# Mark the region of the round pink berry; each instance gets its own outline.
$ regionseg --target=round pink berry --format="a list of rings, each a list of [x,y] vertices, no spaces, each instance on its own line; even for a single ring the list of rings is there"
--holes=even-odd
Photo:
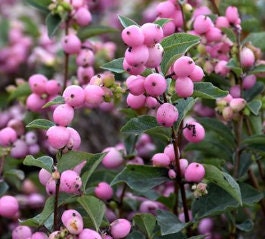
[[[62,88],[62,85],[56,80],[50,80],[46,82],[45,87],[47,94],[49,94],[51,96],[57,95],[61,92]]]
[[[88,239],[90,238],[93,239],[91,238],[96,239],[102,239],[101,235],[96,231],[88,228],[86,228],[84,229],[82,230],[84,231],[80,231],[82,232],[78,235],[78,239]]]
[[[157,73],[154,73],[150,74],[145,78],[144,85],[145,90],[147,94],[151,96],[156,97],[161,95],[166,91],[167,85],[166,79],[161,74]]]
[[[212,26],[213,28],[213,24],[211,20],[208,16],[200,15],[196,17],[194,21],[193,25],[195,32],[199,34],[203,34],[207,32]]]
[[[189,122],[188,122],[183,130],[183,134],[186,139],[190,142],[197,143],[203,140],[205,136],[205,131],[203,127],[200,123],[193,121]]]
[[[226,9],[225,16],[229,22],[231,24],[235,24],[233,25],[240,24],[241,21],[239,16],[238,9],[234,6],[230,6]]]
[[[12,232],[12,239],[26,239],[31,238],[32,234],[32,232],[30,228],[31,227],[20,225],[22,226],[17,226]]]
[[[63,172],[62,172],[60,180],[60,191],[72,194],[76,194],[80,193],[81,185],[82,187],[82,181],[80,177],[75,171],[71,170],[67,170]]]
[[[126,85],[130,93],[134,95],[140,95],[144,93],[145,92],[144,85],[145,78],[144,77],[139,75],[135,76],[136,75],[132,75],[128,77],[126,81]]]
[[[14,218],[18,212],[19,210],[19,205],[17,199],[15,197],[7,195],[0,197],[0,215],[4,217],[10,218]]]
[[[230,101],[229,105],[231,109],[235,112],[239,112],[239,111],[243,110],[247,103],[245,99],[241,98],[234,98]]]
[[[243,78],[243,82],[242,83],[243,89],[250,89],[255,85],[256,81],[256,76],[252,74],[250,75],[248,75]]]
[[[17,134],[15,130],[13,128],[9,127],[6,127],[0,130],[0,145],[3,146],[9,146],[14,143],[17,139]]]
[[[171,127],[177,121],[178,117],[178,112],[177,108],[173,105],[169,103],[165,103],[161,105],[160,105],[158,109],[157,110],[156,117],[158,124],[162,125],[166,127]]]
[[[32,75],[29,79],[29,85],[32,92],[35,93],[39,95],[46,93],[46,84],[48,81],[48,80],[45,75],[39,74],[36,74]]]
[[[190,97],[193,93],[194,89],[194,85],[192,80],[188,77],[179,77],[176,79],[175,86],[175,90],[178,96],[181,97],[185,98]]]
[[[243,67],[250,67],[254,65],[255,61],[255,56],[253,52],[250,48],[244,47],[243,48],[240,52],[240,62]]]
[[[36,232],[32,234],[31,239],[49,239],[49,237],[43,232]]]
[[[188,182],[192,182],[196,183],[201,182],[205,175],[205,170],[202,164],[201,164],[194,162],[190,164],[189,164],[186,169],[185,172],[185,180]]]
[[[175,61],[173,65],[173,70],[177,77],[185,77],[189,76],[194,69],[195,68],[195,64],[192,58],[187,56],[182,56]]]
[[[112,169],[121,166],[124,160],[122,154],[114,147],[110,147],[105,149],[102,151],[107,153],[104,157],[102,161],[102,163],[104,167]]]
[[[176,9],[174,3],[170,1],[162,1],[164,2],[160,2],[156,7],[157,16],[161,17],[162,18],[172,18],[173,15]]]
[[[175,155],[174,148],[173,144],[171,144],[167,145],[164,149],[164,153],[169,157],[170,161],[174,161],[175,159]]]
[[[74,128],[68,127],[67,128],[68,132],[69,130],[70,136],[69,140],[67,144],[67,148],[73,150],[78,150],[81,144],[81,139],[80,135]]]
[[[123,30],[121,34],[122,39],[126,45],[131,46],[129,47],[134,47],[142,45],[144,41],[144,36],[142,32],[141,28],[135,25],[130,25],[132,26],[129,26],[124,29]]]
[[[126,99],[126,101],[129,107],[131,107],[133,109],[138,109],[144,107],[145,105],[146,100],[146,96],[143,94],[138,95],[134,95],[130,93],[129,93]]]
[[[81,49],[81,42],[79,38],[74,34],[70,34],[65,36],[64,35],[62,42],[62,46],[64,51],[69,54],[78,54]]]
[[[75,85],[70,85],[72,86],[68,86],[64,91],[62,96],[64,97],[65,103],[66,103],[75,108],[82,106],[83,106],[85,100],[85,96],[84,89],[82,87]]]
[[[154,68],[159,66],[162,61],[164,50],[161,44],[159,43],[158,43],[153,46],[148,48],[149,54],[149,56],[147,62],[145,64],[146,67],[150,68]]]
[[[68,221],[73,218],[77,218],[82,219],[82,218],[81,214],[77,211],[73,209],[67,209],[69,210],[65,210],[62,215],[61,218],[63,224],[65,225],[67,222]]]
[[[103,102],[104,98],[104,91],[101,86],[89,84],[84,88],[85,96],[85,102],[87,106],[94,108],[92,107],[97,107]]]
[[[151,160],[152,160],[152,162],[153,166],[164,167],[168,167],[170,163],[171,160],[170,159],[168,155],[164,153],[157,153],[155,154],[154,154]]]
[[[147,61],[149,56],[149,52],[148,47],[144,45],[139,45],[141,46],[131,47],[127,48],[127,49],[125,53],[125,57],[126,61],[129,65],[136,66],[141,65],[145,65]]]
[[[13,144],[13,146],[10,152],[10,155],[14,158],[24,158],[28,153],[28,147],[25,141],[21,139],[17,139]]]
[[[76,62],[78,66],[86,67],[90,66],[94,64],[95,58],[94,52],[90,49],[85,49],[87,48],[83,49],[78,53],[78,54],[76,58]]]
[[[45,186],[52,176],[50,172],[43,168],[39,171],[38,177],[41,184]]]
[[[46,102],[46,98],[45,100],[41,95],[35,93],[31,93],[27,98],[26,103],[27,109],[33,112],[39,112],[43,109],[42,108]]]
[[[49,145],[56,149],[61,149],[66,146],[68,142],[70,137],[70,133],[69,132],[66,128],[67,127],[59,126],[52,126],[47,130],[46,134]]]
[[[81,26],[86,26],[91,23],[92,19],[92,16],[89,10],[85,7],[79,7],[74,16],[74,18],[77,24]]]
[[[68,104],[61,104],[56,107],[53,113],[53,120],[57,125],[64,126],[68,126],[72,121],[74,117],[74,111],[73,107]]]
[[[196,65],[195,64],[194,70],[190,73],[189,78],[194,82],[199,82],[203,79],[204,75],[204,71],[203,70],[200,66]]]
[[[95,195],[99,198],[103,200],[107,200],[111,199],[113,195],[113,191],[110,185],[106,182],[101,182],[95,187],[94,191]]]
[[[117,219],[110,224],[110,228],[111,234],[112,235],[114,239],[118,239],[126,237],[129,233],[131,229],[131,223],[126,219],[118,218],[120,219]]]
[[[158,24],[152,23],[146,23],[142,25],[141,28],[144,35],[144,44],[150,47],[161,41],[163,37],[163,33],[162,26],[161,28]]]
[[[144,65],[138,65],[134,66],[129,64],[126,60],[126,58],[124,58],[123,63],[123,69],[129,73],[129,74],[134,75],[138,75],[142,73],[143,73],[146,68]]]

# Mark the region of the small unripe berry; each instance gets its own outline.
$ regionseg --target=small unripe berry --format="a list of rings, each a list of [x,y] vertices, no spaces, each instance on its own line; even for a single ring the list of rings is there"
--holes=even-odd
[[[119,218],[111,223],[110,226],[111,235],[112,235],[114,239],[118,239],[126,237],[129,233],[131,229],[131,223],[126,219]]]
[[[243,110],[247,103],[245,99],[241,98],[234,98],[230,101],[229,105],[234,112],[238,112],[242,110]]]
[[[185,180],[188,182],[192,182],[196,183],[201,182],[205,175],[205,170],[202,164],[197,163],[193,162],[194,163],[189,164],[186,169],[185,172]]]

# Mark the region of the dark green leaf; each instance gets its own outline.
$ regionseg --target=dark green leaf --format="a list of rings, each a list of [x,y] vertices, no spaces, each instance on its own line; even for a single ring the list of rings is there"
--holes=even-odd
[[[156,225],[156,218],[151,214],[146,213],[142,214],[136,214],[133,218],[134,223],[147,237],[148,238],[152,238],[152,236],[154,229]]]
[[[51,14],[48,14],[45,21],[46,21],[46,23],[48,31],[48,35],[50,38],[54,36],[55,35],[57,30],[58,30],[61,23],[62,23],[62,19],[60,15],[56,14],[55,14],[49,13]]]
[[[60,104],[64,104],[65,102],[64,97],[60,96],[58,96],[56,97],[50,101],[45,104],[42,108],[46,108],[50,106]]]
[[[118,58],[116,59],[115,59],[110,62],[106,63],[101,66],[102,69],[111,71],[117,73],[123,73],[124,71],[123,66],[123,62],[124,58]]]
[[[200,38],[197,36],[192,35],[185,33],[176,33],[164,38],[161,42],[161,44],[164,50],[164,55],[161,64],[161,69],[164,75],[166,75],[171,65],[172,65],[175,60],[185,53],[194,46],[200,43]]]
[[[135,149],[135,145],[138,139],[138,136],[131,134],[129,135],[125,135],[124,140],[124,142],[126,150],[126,154],[128,155],[132,155],[134,153]]]
[[[206,118],[198,118],[198,122],[202,124],[205,128],[207,133],[207,130],[215,131],[219,137],[223,138],[227,143],[226,145],[231,148],[234,148],[236,145],[235,141],[237,141],[232,133],[232,130],[226,125],[221,122],[221,121],[214,118],[208,118],[204,117]]]
[[[18,18],[23,22],[23,23],[25,27],[25,28],[24,32],[35,38],[39,37],[40,34],[39,29],[36,22],[31,17],[27,16],[22,16]]]
[[[92,223],[93,228],[97,231],[98,231],[103,219],[105,213],[106,207],[104,203],[96,197],[84,195],[78,198],[77,201],[84,209],[86,212]]]
[[[85,159],[88,161],[87,162],[82,171],[81,180],[82,178],[82,185],[84,192],[89,179],[101,162],[103,158],[105,155],[105,153],[99,153],[97,154],[89,154],[91,155]],[[88,153],[87,155],[88,156]]]
[[[238,77],[242,75],[243,73],[242,69],[239,65],[239,63],[235,60],[237,59],[231,58],[231,61],[230,59],[227,65],[227,67],[233,71]]]
[[[144,236],[141,232],[137,231],[133,230],[135,231],[133,231],[125,238],[128,239],[146,239],[145,234]]]
[[[222,30],[227,36],[231,41],[235,43],[236,41],[236,35],[232,29],[230,28],[222,28]]]
[[[161,234],[162,236],[165,235],[177,233],[179,232],[189,225],[188,223],[182,223],[175,214],[171,213],[172,212],[162,210],[158,210],[157,213],[157,222],[161,229]]]
[[[10,24],[9,19],[7,19],[1,18],[0,25],[0,47],[6,46],[8,43],[9,36],[9,32]]]
[[[165,168],[156,167],[144,165],[127,165],[113,180],[110,185],[114,185],[121,182],[125,182],[129,187],[136,191],[141,192],[145,192],[167,181],[169,181],[168,174],[168,170]]]
[[[31,91],[29,85],[26,83],[18,85],[14,91],[12,91],[8,98],[9,101],[22,97],[30,95]]]
[[[264,51],[265,49],[265,45],[263,43],[265,36],[265,32],[254,32],[256,33],[252,33],[247,36],[244,40],[244,42],[250,42],[255,46],[259,48]]]
[[[179,115],[178,118],[177,122],[175,124],[175,129],[178,130],[180,126],[181,123],[187,114],[192,108],[194,105],[196,101],[194,98],[190,97],[189,97],[185,99],[182,98],[177,100],[174,104],[178,110]]]
[[[139,135],[145,132],[146,131],[159,126],[157,122],[155,117],[146,115],[145,115],[130,119],[121,129],[121,132],[124,133]]]
[[[196,236],[194,236],[187,238],[190,239],[205,239],[205,235],[200,235]]]
[[[193,97],[197,97],[207,99],[215,99],[217,98],[226,96],[228,93],[228,91],[221,90],[221,89],[213,85],[212,83],[208,82],[198,82],[194,83],[194,90]]]
[[[211,182],[217,185],[222,188],[226,191],[241,204],[242,204],[242,201],[240,189],[238,184],[233,178],[233,177],[226,173],[221,171],[216,167],[212,165],[210,165],[204,164],[204,166],[206,173],[204,178],[210,182]]]
[[[28,128],[32,128],[41,129],[48,130],[50,127],[55,126],[55,123],[51,121],[44,119],[37,119],[35,120],[34,120],[27,125],[25,126]]]
[[[51,2],[51,0],[26,0],[27,3],[41,11],[45,13],[49,13],[48,7]]]
[[[157,24],[162,27],[164,24],[172,20],[169,19],[167,18],[161,18],[157,20],[153,23]]]
[[[259,151],[264,152],[265,152],[265,146],[264,148],[265,142],[265,135],[263,134],[261,135],[253,135],[246,138],[242,141],[243,148],[244,147],[246,147],[250,149]]]
[[[259,112],[262,106],[262,104],[261,100],[253,100],[247,103],[248,110],[249,109],[254,115],[258,116],[256,115],[259,115]]]
[[[261,133],[263,128],[262,123],[263,123],[260,116],[259,116],[252,115],[248,116],[247,120],[249,123],[250,128],[251,126],[251,130],[252,134],[259,134]]]
[[[240,231],[248,232],[252,231],[254,226],[254,222],[252,220],[249,219],[245,220],[245,221],[241,223],[236,225],[237,229],[242,230]]]
[[[137,25],[138,27],[138,24],[136,22],[129,18],[122,16],[119,15],[118,18],[122,26],[125,28],[132,25]]]
[[[53,158],[49,156],[43,156],[36,159],[31,155],[29,155],[24,159],[23,164],[29,166],[33,166],[46,169],[47,171],[52,172],[53,166]]]
[[[4,195],[7,191],[9,188],[8,184],[4,181],[1,181],[0,184],[0,197]]]
[[[250,74],[265,73],[265,64],[261,64],[256,66],[248,73]]]
[[[83,41],[94,36],[97,36],[102,34],[111,33],[117,33],[118,31],[117,29],[107,26],[102,26],[96,25],[98,26],[89,26],[84,28],[80,28],[77,35],[78,35],[79,39]]]
[[[249,102],[250,101],[256,97],[256,96],[261,94],[264,90],[264,83],[263,83],[259,81],[252,87],[252,88],[247,90],[247,91],[244,92],[244,96],[245,100]]]
[[[158,126],[153,128],[152,128],[145,131],[144,133],[145,133],[151,136],[157,140],[160,140],[162,142],[168,142],[170,139],[171,129],[166,127]]]

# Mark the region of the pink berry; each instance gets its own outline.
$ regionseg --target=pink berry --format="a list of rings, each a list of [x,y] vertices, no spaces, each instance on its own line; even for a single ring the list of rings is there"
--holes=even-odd
[[[61,126],[52,126],[47,130],[46,134],[49,145],[56,149],[61,149],[66,146],[69,140],[70,136],[70,134],[65,127]]]
[[[68,132],[69,130],[70,136],[69,140],[67,144],[67,148],[73,150],[78,150],[81,144],[81,138],[79,134],[74,128],[68,127],[67,128]]]
[[[95,73],[94,68],[90,66],[86,67],[79,66],[77,70],[77,74],[78,80],[80,84],[85,84],[89,83],[89,82],[91,78]]]
[[[173,144],[171,144],[167,145],[164,149],[164,153],[169,157],[170,161],[174,161],[175,159],[175,155],[174,148]]]
[[[146,68],[144,65],[139,65],[135,66],[128,64],[128,63],[124,57],[123,64],[123,69],[129,73],[129,74],[134,75],[138,75],[142,73],[143,73]]]
[[[146,63],[145,64],[146,67],[150,68],[154,68],[159,66],[162,61],[164,50],[161,44],[158,43],[153,46],[148,48],[149,54],[149,56]]]
[[[159,210],[159,206],[158,202],[149,200],[146,200],[144,201],[140,204],[139,211],[143,213],[150,213],[154,214],[155,213],[158,208]]]
[[[223,60],[220,60],[216,65],[214,69],[215,73],[219,74],[223,76],[226,76],[230,71],[230,70],[227,66],[227,61]]]
[[[152,23],[146,23],[142,25],[141,28],[144,35],[144,44],[150,47],[161,41],[163,37],[163,33],[162,26],[161,28],[158,24]]]
[[[144,41],[144,36],[142,32],[141,28],[135,25],[130,25],[132,26],[129,26],[124,29],[123,30],[121,34],[122,39],[124,42],[126,44],[131,47],[134,47],[142,45]]]
[[[184,176],[186,169],[188,165],[188,160],[183,158],[179,159],[179,160],[181,175]]]
[[[201,219],[198,226],[198,230],[200,234],[204,234],[204,235],[211,232],[213,228],[214,224],[213,219],[211,218],[205,218]]]
[[[205,131],[202,125],[197,122],[193,121],[189,121],[186,126],[183,130],[183,134],[186,139],[190,142],[197,143],[203,140],[205,136]]]
[[[128,64],[133,65],[131,66],[145,65],[148,59],[149,55],[148,47],[144,45],[139,45],[141,46],[131,47],[127,48],[126,52],[125,53],[125,58]]]
[[[153,166],[162,167],[168,167],[170,163],[170,159],[167,154],[163,153],[158,153],[154,154],[151,160],[152,160],[152,164]]]
[[[222,33],[222,32],[219,28],[215,27],[211,27],[206,33],[206,38],[208,42],[216,42],[221,40],[223,36]]]
[[[79,38],[75,35],[74,34],[71,34],[64,36],[62,43],[63,50],[67,53],[70,54],[78,54],[81,49],[81,42]]]
[[[74,16],[74,18],[77,24],[81,26],[86,26],[91,23],[92,19],[92,16],[89,10],[85,7],[79,7]]]
[[[250,89],[255,85],[256,81],[256,76],[252,74],[250,75],[248,75],[243,78],[243,80],[242,84],[243,88],[247,90],[248,89]]]
[[[46,84],[48,81],[48,80],[45,75],[39,74],[35,74],[33,75],[29,78],[29,82],[30,88],[32,92],[40,95],[46,93]]]
[[[129,233],[131,229],[131,223],[126,219],[118,218],[120,219],[117,219],[110,224],[110,228],[111,234],[112,235],[114,239],[118,239],[126,237]]]
[[[76,194],[80,193],[80,190],[82,185],[82,181],[80,177],[75,171],[71,170],[67,170],[63,172],[62,172],[60,180],[60,191],[72,194]]]
[[[160,2],[156,7],[156,11],[158,16],[162,18],[171,18],[173,15],[176,9],[174,4],[172,2],[168,1],[162,1],[164,2]]]
[[[157,73],[154,73],[150,74],[145,78],[144,85],[145,90],[148,95],[155,97],[162,95],[166,90],[167,86],[167,84],[166,80],[161,74]]]
[[[169,103],[165,103],[161,105],[160,105],[158,109],[157,110],[156,117],[158,124],[162,125],[166,127],[171,127],[177,121],[178,117],[178,112],[177,108],[173,105]]]
[[[205,170],[202,164],[197,163],[193,162],[194,163],[189,164],[186,169],[185,172],[185,180],[188,182],[192,182],[196,183],[201,182],[205,175]]]
[[[250,67],[254,65],[255,61],[255,56],[253,52],[250,48],[244,47],[243,48],[240,52],[240,61],[242,66],[245,67]]]
[[[35,93],[31,93],[27,98],[26,103],[27,109],[33,112],[39,112],[41,111],[43,106],[46,102],[46,101],[42,96]]]
[[[32,131],[28,131],[25,135],[25,141],[27,144],[28,145],[33,145],[37,143],[38,139],[36,132]]]
[[[78,236],[78,239],[88,239],[90,238],[93,239],[91,238],[96,239],[102,239],[101,235],[97,232],[94,230],[88,228],[84,228],[86,229],[82,229],[84,230],[82,231],[81,232]]]
[[[56,189],[56,180],[51,177],[48,181],[45,186],[46,192],[48,195],[55,195]]]
[[[36,232],[32,234],[31,239],[49,239],[47,235],[43,232]]]
[[[94,191],[95,195],[99,198],[103,200],[107,200],[111,199],[113,195],[113,191],[110,185],[106,182],[101,182],[95,187]]]
[[[50,172],[43,168],[39,171],[38,177],[41,184],[45,186],[52,176]]]
[[[176,177],[176,171],[173,169],[169,169],[168,174],[168,175],[170,179],[175,179]]]
[[[13,146],[10,152],[10,155],[14,158],[24,158],[28,153],[28,147],[25,141],[21,139],[17,139],[13,144]]]
[[[85,96],[85,101],[86,105],[87,105],[92,108],[97,107],[102,103],[104,99],[103,100],[104,95],[104,91],[101,86],[89,84],[84,88]]]
[[[57,125],[64,126],[68,126],[70,124],[74,117],[74,108],[67,104],[61,104],[56,107],[53,113],[53,120]]]
[[[4,217],[10,218],[14,218],[18,212],[19,210],[19,205],[17,199],[15,197],[7,195],[0,197],[0,215]]]
[[[81,216],[81,218],[79,217],[73,217],[69,219],[65,222],[65,224],[64,225],[69,232],[74,235],[76,235],[80,234],[83,230],[83,220]]]
[[[9,146],[14,143],[17,139],[17,134],[15,130],[13,128],[9,127],[6,127],[0,130],[0,145],[3,146]]]
[[[75,108],[82,106],[83,106],[85,100],[85,96],[84,89],[82,87],[75,85],[70,85],[72,86],[68,86],[64,91],[62,96],[64,97],[65,103],[66,103]]]
[[[196,17],[194,21],[193,25],[195,32],[199,34],[203,34],[207,32],[212,26],[213,28],[213,24],[210,18],[206,16],[202,15],[200,15]]]
[[[234,98],[230,101],[229,105],[231,109],[235,112],[239,112],[239,111],[243,110],[247,103],[245,99],[241,98]]]
[[[226,10],[225,15],[230,24],[232,24],[237,25],[235,24],[240,24],[241,21],[239,16],[238,9],[234,6],[229,6]]]
[[[230,26],[229,23],[228,19],[224,16],[220,16],[216,18],[215,22],[215,26],[219,28],[219,29],[224,28],[228,28]]]
[[[181,56],[183,57],[178,58],[173,65],[173,70],[177,77],[185,77],[189,76],[192,71],[194,70],[195,66],[195,64],[192,58],[187,56]]]
[[[127,97],[126,101],[129,107],[131,107],[133,109],[137,109],[141,108],[145,106],[146,96],[142,94],[140,95],[134,95],[129,93]]]
[[[73,209],[67,209],[69,210],[65,210],[62,215],[61,218],[63,224],[65,225],[67,222],[68,221],[73,218],[77,218],[82,219],[82,218],[81,214],[77,211]]]
[[[91,66],[94,64],[95,58],[94,52],[90,49],[84,48],[86,49],[82,49],[78,54],[76,58],[76,62],[78,66],[86,67]]]
[[[190,97],[193,93],[194,89],[194,85],[192,81],[189,77],[179,77],[176,79],[175,86],[175,90],[178,96],[181,97],[185,98]]]
[[[47,93],[48,94],[52,96],[57,95],[61,92],[62,87],[60,83],[56,80],[51,80],[47,81],[45,85],[45,89]]]
[[[130,93],[134,95],[140,95],[144,93],[145,92],[144,85],[145,78],[144,77],[139,75],[137,76],[132,75],[128,77],[126,81],[126,85],[129,90]]]
[[[12,239],[26,239],[31,238],[32,234],[32,232],[30,228],[31,227],[20,225],[22,226],[17,226],[12,232]]]
[[[170,20],[170,21],[166,23],[162,26],[163,32],[164,37],[168,36],[174,33],[176,29],[176,27],[174,21],[175,20]]]
[[[124,161],[121,153],[114,147],[110,147],[105,149],[102,151],[107,153],[104,157],[102,161],[103,166],[110,169],[116,168],[122,165],[123,161]]]
[[[204,75],[203,69],[200,66],[196,65],[195,64],[194,70],[190,73],[189,78],[194,82],[199,82],[203,79]]]

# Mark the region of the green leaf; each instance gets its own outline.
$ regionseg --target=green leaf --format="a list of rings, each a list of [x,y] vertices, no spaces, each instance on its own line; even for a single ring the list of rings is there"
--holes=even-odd
[[[97,154],[89,154],[89,157],[87,153],[86,156],[87,154],[86,162],[87,160],[86,164],[82,170],[82,175],[81,175],[83,191],[85,191],[85,189],[89,179],[101,162],[103,158],[106,154],[107,153],[99,153]]]
[[[203,164],[206,172],[204,179],[217,185],[222,188],[227,192],[241,204],[242,204],[241,192],[238,184],[233,178],[233,177],[228,174],[224,172],[223,172],[216,167],[212,165]]]
[[[259,112],[262,106],[262,104],[261,100],[253,100],[247,103],[247,107],[254,115],[258,116],[259,114]]]
[[[118,18],[122,26],[125,28],[129,26],[134,25],[139,26],[136,22],[129,18],[122,16],[118,15]]]
[[[241,223],[236,225],[237,229],[242,230],[240,231],[248,232],[252,231],[254,227],[254,222],[252,220],[249,219],[245,220],[245,221]]]
[[[156,219],[152,214],[146,213],[142,213],[144,214],[136,214],[133,218],[134,223],[147,237],[148,238],[152,238],[152,236],[154,229],[156,225]]]
[[[181,123],[187,114],[192,108],[194,105],[196,101],[194,98],[190,97],[189,97],[185,99],[182,98],[177,100],[174,104],[178,110],[179,115],[178,118],[177,122],[175,123],[176,129],[177,131],[179,128]]]
[[[7,191],[9,188],[8,184],[4,181],[1,181],[0,184],[0,197],[4,195]]]
[[[246,147],[250,149],[258,151],[265,152],[265,146],[264,148],[265,142],[265,135],[263,134],[259,135],[253,135],[246,138],[241,142],[242,146],[242,147]]]
[[[165,182],[169,181],[168,174],[168,170],[165,168],[156,167],[144,165],[127,165],[113,180],[110,185],[114,185],[121,182],[125,182],[129,187],[136,191],[141,192],[145,192]]]
[[[233,149],[236,145],[236,141],[235,137],[232,133],[232,130],[226,125],[221,122],[221,121],[214,118],[204,117],[206,118],[199,118],[197,119],[199,123],[201,123],[206,129],[206,133],[208,129],[209,130],[216,132],[218,136],[222,138],[226,142],[227,142],[226,144],[228,147]]]
[[[261,64],[256,66],[248,73],[251,74],[265,73],[265,64]]]
[[[50,38],[54,36],[55,35],[57,30],[58,30],[60,25],[62,22],[63,18],[61,18],[61,16],[57,14],[53,14],[52,13],[48,14],[45,20],[47,27],[48,31],[48,35]]]
[[[217,98],[226,96],[228,93],[228,91],[221,90],[221,89],[213,85],[212,83],[208,82],[195,82],[194,85],[194,92],[192,96],[206,99],[215,99]]]
[[[152,116],[145,115],[130,119],[121,129],[122,134],[123,133],[139,135],[145,132],[146,131],[156,127],[160,127],[157,122],[156,118]]]
[[[192,213],[193,217],[197,217],[200,218],[222,214],[226,211],[232,209],[240,207],[239,202],[234,199],[228,192],[218,186],[211,183],[207,186],[208,194],[201,197],[195,200],[192,205]],[[252,206],[263,198],[263,194],[258,191],[252,187],[246,184],[242,183],[243,184],[239,184],[242,197],[243,206]]]
[[[171,213],[172,212],[162,210],[158,210],[157,213],[157,222],[161,229],[161,234],[162,236],[165,235],[177,233],[179,232],[189,225],[189,223],[182,223],[175,214]]]
[[[97,231],[98,231],[103,219],[105,213],[106,207],[104,203],[96,197],[84,195],[78,198],[77,201],[84,209],[86,212],[92,223],[93,228]]]
[[[126,238],[127,239],[146,239],[145,234],[144,236],[141,232],[133,230]]]
[[[32,128],[41,129],[48,130],[50,127],[55,126],[55,123],[51,121],[44,119],[38,119],[34,120],[25,126],[28,128]]]
[[[29,85],[30,84],[25,83],[23,84],[18,85],[14,91],[12,91],[8,98],[9,101],[22,97],[30,95],[31,91]]]
[[[160,25],[159,26],[161,27],[166,23],[170,21],[171,21],[171,19],[165,18],[161,18],[157,20],[153,23]]]
[[[171,129],[166,127],[158,126],[153,128],[143,131],[145,132],[143,133],[145,133],[153,137],[157,140],[160,140],[162,142],[168,142],[170,139]]]
[[[231,58],[231,61],[230,59],[227,65],[227,67],[233,71],[236,75],[237,76],[239,77],[240,76],[243,74],[242,68],[240,67],[238,62],[235,60],[237,59]]]
[[[46,201],[43,209],[41,213],[32,218],[25,220],[21,220],[20,223],[22,225],[26,225],[32,227],[38,227],[42,226],[45,222],[50,216],[53,213],[54,209],[54,196],[50,196]]]
[[[97,36],[102,34],[111,33],[117,33],[118,31],[117,29],[107,26],[102,26],[96,25],[98,26],[90,26],[82,28],[79,29],[77,34],[80,40],[85,40],[94,36]]]
[[[46,169],[48,171],[51,173],[53,168],[53,158],[49,156],[44,156],[37,158],[35,158],[31,155],[29,155],[24,159],[23,164],[29,166],[33,166]]]
[[[44,13],[49,13],[49,11],[48,7],[51,2],[51,0],[26,0],[27,3],[36,8]]]
[[[244,40],[244,42],[250,42],[255,46],[259,48],[263,51],[265,50],[265,45],[263,43],[265,36],[265,32],[256,32],[254,33],[250,33]]]
[[[1,38],[0,39],[0,47],[3,47],[7,45],[9,40],[9,36],[10,22],[8,19],[1,18],[0,25],[0,34]]]
[[[65,102],[64,97],[62,96],[58,96],[56,97],[50,101],[45,104],[42,108],[46,108],[50,106],[60,104],[64,104]]]
[[[200,43],[200,37],[185,33],[176,33],[164,38],[161,42],[161,44],[164,50],[164,53],[163,58],[161,64],[161,69],[164,75],[166,75],[169,69],[175,60],[185,53],[194,46]]]
[[[116,59],[115,59],[110,62],[106,63],[101,66],[102,69],[111,71],[117,73],[123,73],[124,71],[123,66],[123,62],[124,58],[118,58]]]
[[[236,35],[232,29],[230,28],[222,28],[222,30],[227,36],[231,41],[235,43],[236,41]]]
[[[244,96],[245,100],[249,102],[250,101],[256,97],[257,96],[261,94],[264,90],[264,83],[259,81],[252,87],[253,88],[246,90],[248,91],[244,91]]]
[[[23,23],[25,28],[24,32],[35,38],[39,37],[40,34],[39,29],[36,22],[31,17],[27,16],[20,16],[19,18]]]

